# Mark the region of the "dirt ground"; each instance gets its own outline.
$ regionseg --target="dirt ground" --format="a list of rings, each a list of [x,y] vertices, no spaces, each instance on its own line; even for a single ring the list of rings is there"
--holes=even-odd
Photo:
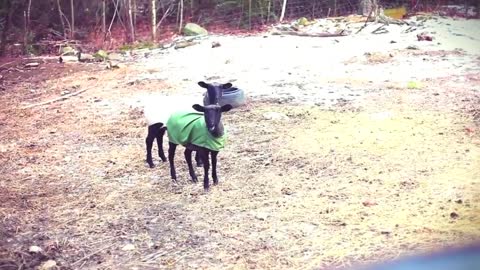
[[[155,55],[114,70],[106,70],[102,64],[78,64],[46,62],[34,70],[3,69],[0,94],[0,269],[33,269],[52,259],[60,269],[330,269],[341,268],[480,241],[480,141],[480,53],[445,48],[409,50],[391,48],[371,54],[352,52],[329,62],[293,50],[283,63],[266,61],[262,53],[242,59],[239,55],[255,46],[275,54],[282,50],[272,45],[308,47],[308,52],[330,53],[337,42],[330,38],[256,37],[237,37],[238,46],[229,48],[227,39],[216,52],[230,59],[217,58],[209,63],[192,60],[202,46]],[[157,167],[151,170],[145,163],[144,142],[146,127],[139,102],[153,94],[202,93],[196,83],[200,80],[232,81],[247,91],[248,104],[225,114],[223,119],[228,130],[228,145],[219,155],[219,184],[205,194],[201,184],[190,184],[181,149],[177,150],[176,160],[179,184],[170,181],[167,164],[156,161]],[[61,101],[32,106],[80,90],[84,92]],[[398,73],[415,70],[401,82]],[[332,69],[353,71],[334,76]],[[41,247],[40,251],[28,251],[32,246]],[[268,118],[274,112],[278,119]]]

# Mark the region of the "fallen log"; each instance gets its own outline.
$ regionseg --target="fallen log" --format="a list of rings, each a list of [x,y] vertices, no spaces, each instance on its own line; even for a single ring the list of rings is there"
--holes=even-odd
[[[34,104],[32,104],[22,107],[22,109],[27,109],[39,106],[46,105],[56,102],[66,100],[71,97],[77,96],[78,95],[84,92],[97,86],[97,84],[94,85],[72,93],[58,97],[53,99],[38,103]]]
[[[274,31],[270,33],[273,35],[291,35],[295,36],[314,37],[336,37],[347,36],[347,34],[342,30],[341,32],[337,33],[308,33],[304,32],[288,31]]]

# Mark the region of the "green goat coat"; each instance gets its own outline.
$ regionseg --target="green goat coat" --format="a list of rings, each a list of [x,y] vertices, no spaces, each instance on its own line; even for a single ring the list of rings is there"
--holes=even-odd
[[[186,112],[176,112],[171,115],[166,124],[169,141],[173,143],[185,146],[189,143],[195,145],[203,147],[213,151],[219,151],[224,148],[226,140],[226,131],[221,137],[215,138],[209,133],[204,120],[204,113]]]

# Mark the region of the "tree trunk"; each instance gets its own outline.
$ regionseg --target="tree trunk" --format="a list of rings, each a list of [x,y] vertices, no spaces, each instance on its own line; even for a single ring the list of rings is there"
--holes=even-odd
[[[133,25],[136,26],[137,24],[137,2],[136,0],[132,0],[133,2],[132,1],[133,7],[132,5],[133,15]]]
[[[156,4],[156,0],[151,0],[151,27],[152,27],[151,31],[152,37],[152,41],[155,42],[156,38]]]
[[[71,7],[71,29],[70,38],[73,39],[74,39],[75,27],[75,23],[74,19],[75,15],[74,8],[74,0],[72,0],[70,1]]]
[[[24,40],[24,53],[27,54],[28,52],[28,47],[30,36],[30,18],[31,6],[32,0],[28,0],[27,10],[25,11],[24,12],[24,23],[25,27]]]
[[[333,0],[334,9],[333,7],[334,11],[333,13],[335,18],[336,16],[337,18],[337,0]]]
[[[8,30],[9,31],[11,20],[13,8],[12,10],[10,1],[7,1],[6,4],[5,11],[7,15],[6,16],[5,24],[2,31],[0,39],[0,56],[3,56],[5,52],[6,40]]]
[[[477,0],[477,18],[479,18],[480,20],[480,1]]]
[[[285,12],[286,10],[287,0],[283,0],[282,8],[281,13],[281,17],[280,15],[279,21],[282,22],[284,18]]]
[[[184,1],[182,0],[180,0],[180,9],[179,7],[180,11],[179,28],[179,33],[181,33],[183,26],[183,21],[184,5]]]
[[[252,14],[252,0],[248,0],[248,19],[249,29],[252,29],[252,22],[251,24],[252,20],[251,22]]]
[[[272,1],[270,0],[268,0],[266,19],[266,23],[268,23],[270,19],[271,13],[271,7]]]
[[[104,36],[104,40],[105,39],[107,30],[106,27],[106,0],[102,0],[102,32]]]
[[[132,0],[128,0],[128,16],[130,27],[130,37],[132,42],[136,41],[135,40],[135,30],[133,21],[132,8]]]
[[[63,13],[61,9],[60,0],[57,0],[57,7],[59,15],[60,23],[61,21],[62,30],[64,38],[66,38],[65,25],[64,19],[63,17]]]

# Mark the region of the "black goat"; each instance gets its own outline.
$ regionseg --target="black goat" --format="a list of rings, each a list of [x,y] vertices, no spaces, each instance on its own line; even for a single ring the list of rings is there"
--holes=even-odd
[[[185,146],[184,156],[188,165],[189,173],[193,182],[197,182],[197,178],[192,163],[192,159],[191,155],[192,151],[196,151],[203,164],[204,172],[204,188],[207,192],[209,188],[209,156],[211,153],[212,167],[212,176],[214,185],[218,184],[217,167],[217,157],[218,153],[224,146],[226,138],[223,125],[221,121],[221,116],[223,112],[229,112],[233,107],[229,104],[222,106],[215,104],[204,106],[196,104],[192,107],[197,111],[202,113],[177,112],[171,115],[167,122],[169,143],[168,155],[171,177],[175,182],[177,178],[174,162],[175,151],[178,144]]]

